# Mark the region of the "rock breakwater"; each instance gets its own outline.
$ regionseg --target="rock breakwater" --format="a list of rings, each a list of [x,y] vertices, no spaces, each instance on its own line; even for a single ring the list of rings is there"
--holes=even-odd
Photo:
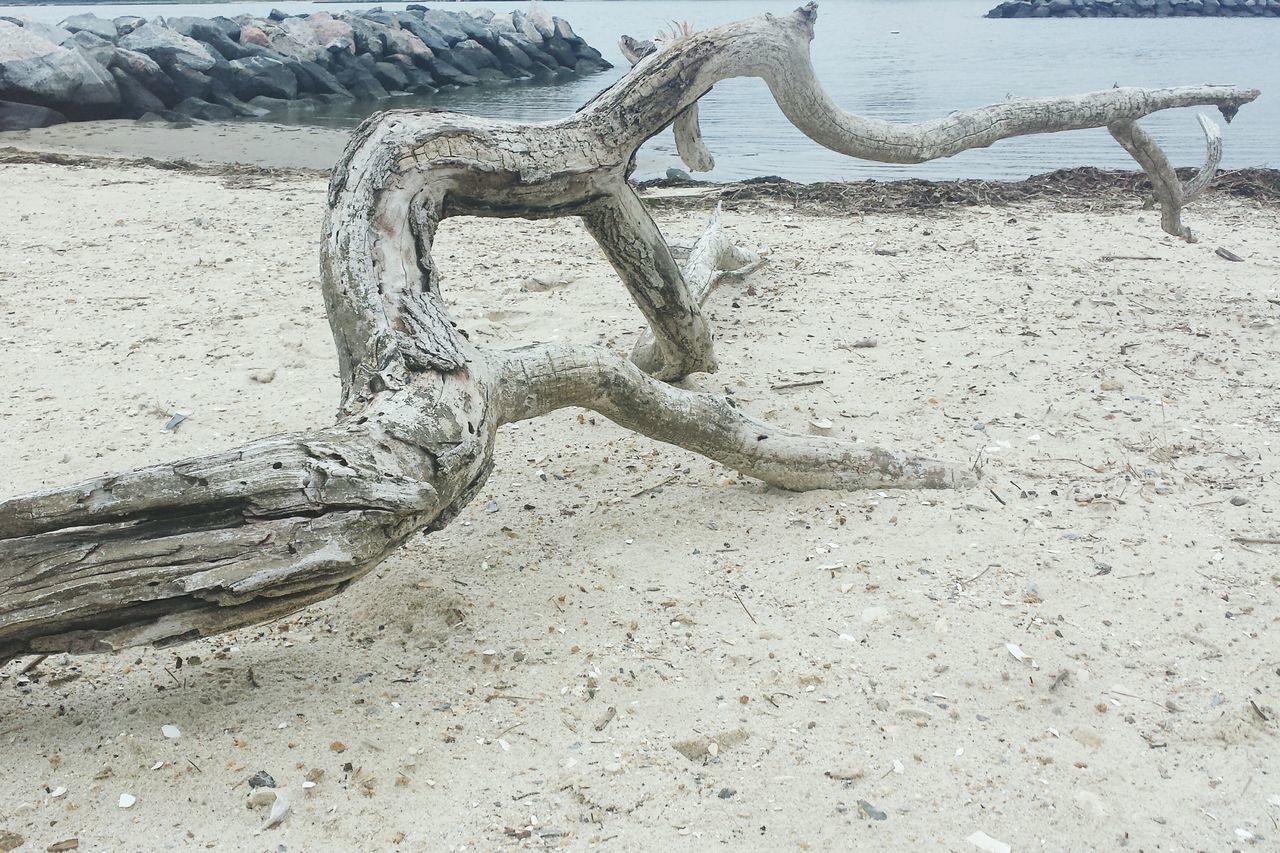
[[[259,117],[294,104],[353,100],[374,101],[400,93],[429,93],[448,87],[491,84],[518,79],[590,74],[612,67],[562,19],[539,12],[451,11],[410,5],[406,11],[367,10],[289,15],[275,10],[268,16],[145,18],[127,15],[108,20],[89,13],[73,15],[56,26],[0,15],[0,131],[45,126],[68,120],[115,118],[153,118],[174,121]]]

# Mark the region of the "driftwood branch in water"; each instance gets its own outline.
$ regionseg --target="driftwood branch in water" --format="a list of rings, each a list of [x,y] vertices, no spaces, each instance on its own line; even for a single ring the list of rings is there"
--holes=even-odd
[[[817,82],[808,55],[817,9],[812,4],[783,17],[764,16],[677,37],[637,61],[632,71],[571,117],[549,123],[519,124],[445,113],[397,109],[370,117],[354,134],[332,177],[322,248],[322,286],[339,358],[342,392],[336,425],[263,440],[229,451],[130,471],[0,503],[0,661],[24,654],[112,651],[139,644],[165,645],[273,619],[340,591],[415,533],[440,529],[476,494],[490,472],[497,427],[567,406],[586,406],[648,436],[698,452],[780,488],[951,487],[973,479],[963,466],[781,430],[746,415],[731,398],[685,392],[662,381],[714,368],[714,348],[700,305],[726,268],[749,269],[759,260],[730,245],[716,216],[682,270],[626,179],[637,148],[669,124],[692,141],[698,100],[721,79],[763,77],[785,115],[817,143],[857,158],[908,163],[943,157],[1013,136],[1107,125],[1151,173],[1166,212],[1165,229],[1181,230],[1176,211],[1196,189],[1170,186],[1166,159],[1132,122],[1159,109],[1215,105],[1229,117],[1258,93],[1227,86],[1112,90],[1073,97],[1012,101],[919,124],[898,124],[850,115],[832,103]],[[463,214],[496,217],[583,217],[650,325],[631,362],[596,348],[547,346],[509,352],[479,350],[451,321],[430,252],[440,220]]]

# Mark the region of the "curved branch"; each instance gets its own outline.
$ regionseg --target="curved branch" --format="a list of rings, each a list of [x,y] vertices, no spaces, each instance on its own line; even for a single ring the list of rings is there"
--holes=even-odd
[[[641,61],[630,74],[595,99],[584,112],[600,117],[626,113],[632,134],[627,143],[638,147],[719,81],[750,75],[764,79],[784,114],[792,124],[820,145],[849,156],[881,162],[918,163],[950,156],[1016,136],[1100,127],[1167,109],[1192,106],[1217,106],[1229,121],[1239,107],[1257,98],[1258,90],[1229,86],[1201,86],[1154,89],[1120,87],[1076,96],[1013,100],[968,111],[958,111],[931,121],[907,123],[868,118],[849,113],[835,104],[818,82],[809,53],[818,7],[813,2],[780,19],[767,15],[717,27],[672,42]],[[657,98],[655,92],[671,92],[677,97]]]
[[[697,452],[751,477],[787,490],[887,488],[950,488],[971,485],[976,478],[961,466],[911,454],[860,446],[835,439],[799,434],[764,423],[741,411],[731,398],[681,390],[659,381],[600,347],[538,346],[506,352],[501,369],[499,420],[504,423],[530,419],[571,405],[592,409],[630,430]]]
[[[1196,175],[1184,185],[1157,142],[1133,120],[1123,120],[1109,125],[1108,130],[1144,170],[1152,184],[1153,194],[1161,209],[1162,229],[1171,235],[1183,238],[1188,242],[1196,241],[1190,229],[1181,222],[1181,212],[1183,207],[1207,188],[1215,175],[1222,153],[1220,129],[1209,117],[1202,113],[1197,116],[1206,138],[1206,160]]]
[[[702,140],[698,106],[696,101],[678,114],[672,125],[678,156],[693,171],[705,172],[714,169],[714,159]],[[625,58],[634,66],[643,58],[655,52],[657,48],[653,41],[640,41],[624,34],[619,41],[619,47]]]

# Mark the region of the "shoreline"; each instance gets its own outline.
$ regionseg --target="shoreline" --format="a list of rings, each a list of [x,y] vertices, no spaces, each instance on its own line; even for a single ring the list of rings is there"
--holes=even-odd
[[[1068,206],[1132,206],[1149,192],[1149,181],[1141,170],[1116,170],[1082,166],[1036,174],[1020,180],[980,179],[937,180],[918,178],[878,179],[801,183],[770,175],[728,182],[660,178],[634,181],[651,206],[678,209],[702,209],[721,202],[729,209],[746,202],[775,201],[791,204],[797,210],[819,213],[866,213],[980,206],[1000,206],[1051,199]],[[206,125],[256,131],[249,146],[241,133],[239,144],[216,146],[222,158],[211,157],[215,148],[164,145],[164,140],[189,139],[184,130],[135,124],[146,138],[143,157],[130,154],[114,135],[106,145],[84,147],[65,140],[6,140],[6,136],[29,135],[32,131],[0,135],[0,164],[47,164],[101,168],[145,167],[213,176],[239,175],[265,177],[327,178],[331,170],[316,164],[315,148],[305,156],[278,157],[282,146],[268,138],[274,133],[321,136],[325,156],[331,147],[335,161],[349,135],[347,131],[264,124]],[[1280,169],[1256,167],[1218,171],[1207,194],[1250,200],[1267,206],[1280,206]],[[247,152],[250,159],[235,159],[236,152]],[[1177,170],[1185,180],[1194,169]],[[254,160],[254,153],[271,154]]]

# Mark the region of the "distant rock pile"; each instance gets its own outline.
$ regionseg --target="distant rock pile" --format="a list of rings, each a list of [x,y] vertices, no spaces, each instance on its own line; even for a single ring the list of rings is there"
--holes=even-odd
[[[289,15],[275,10],[269,16],[144,18],[129,16],[106,20],[91,14],[76,14],[55,27],[23,19],[0,16],[0,130],[41,127],[65,121],[123,117],[177,121],[195,119],[215,120],[262,116],[275,109],[297,103],[381,99],[397,93],[429,93],[445,88],[546,76],[594,73],[612,67],[562,19],[537,12],[444,11],[411,4],[403,13],[377,10]]]
[[[1093,17],[1136,18],[1149,17],[1228,17],[1235,16],[1280,17],[1280,0],[1007,0],[986,13],[988,18],[1070,18]]]

